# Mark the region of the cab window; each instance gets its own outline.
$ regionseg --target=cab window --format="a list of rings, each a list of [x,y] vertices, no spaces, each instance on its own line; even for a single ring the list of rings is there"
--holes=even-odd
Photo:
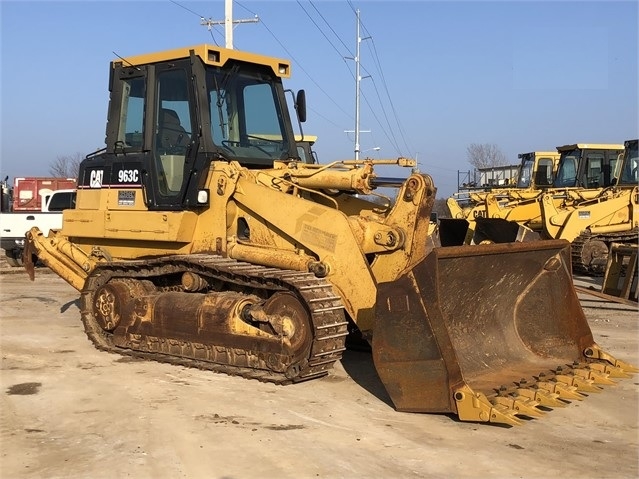
[[[157,101],[155,129],[155,142],[158,190],[162,196],[176,196],[182,191],[186,153],[191,140],[191,134],[190,103],[188,91],[188,74],[183,68],[161,72],[157,75]]]
[[[118,144],[125,147],[141,148],[143,144],[143,132],[145,85],[145,77],[138,77],[123,81],[123,90],[121,99],[121,103],[118,136]]]

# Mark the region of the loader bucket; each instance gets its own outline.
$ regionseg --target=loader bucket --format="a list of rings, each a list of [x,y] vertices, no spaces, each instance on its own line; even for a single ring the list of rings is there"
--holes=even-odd
[[[440,218],[439,223],[439,235],[441,246],[456,246],[465,244],[469,226],[469,222],[465,219],[447,218]]]
[[[540,239],[539,234],[522,225],[514,221],[510,221],[502,218],[487,218],[479,217],[475,221],[476,223],[473,238],[473,244],[480,244],[485,242],[494,243],[506,243],[520,241],[535,241]]]
[[[567,400],[585,398],[584,393],[598,391],[592,357],[608,357],[595,343],[572,283],[569,243],[561,239],[535,242],[446,247],[436,248],[411,270],[406,271],[398,280],[379,285],[372,347],[376,369],[396,408],[401,411],[455,413],[463,420],[519,424],[518,415],[535,416],[543,413],[537,406],[564,406]],[[624,374],[619,362],[613,359],[596,366],[599,370]]]

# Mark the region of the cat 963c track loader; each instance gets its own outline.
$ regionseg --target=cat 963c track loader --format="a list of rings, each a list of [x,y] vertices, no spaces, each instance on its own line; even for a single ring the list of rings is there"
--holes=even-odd
[[[633,368],[607,354],[596,345],[571,282],[569,244],[564,241],[442,248],[427,238],[435,190],[431,177],[413,170],[406,179],[379,175],[376,166],[415,167],[410,159],[344,161],[322,164],[300,162],[282,81],[291,74],[288,61],[205,45],[115,60],[111,67],[106,148],[86,158],[80,166],[76,208],[64,212],[63,228],[47,235],[34,228],[28,234],[27,267],[32,276],[35,255],[81,293],[81,316],[87,334],[99,349],[283,384],[321,377],[341,358],[349,332],[370,342],[376,368],[398,411],[454,413],[462,420],[518,424],[518,416],[539,416],[541,406],[561,406],[617,376],[626,376]],[[356,196],[373,194],[378,187],[396,187],[396,199],[381,205]],[[299,121],[305,120],[305,98],[301,91],[294,102]]]

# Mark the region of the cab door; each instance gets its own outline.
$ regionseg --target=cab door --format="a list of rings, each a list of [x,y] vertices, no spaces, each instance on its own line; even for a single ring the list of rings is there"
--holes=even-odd
[[[152,103],[146,123],[148,128],[153,132],[151,144],[152,160],[150,167],[149,190],[150,207],[157,209],[182,209],[188,183],[198,145],[198,131],[194,105],[195,101],[191,76],[191,63],[187,60],[156,66],[153,88],[149,90],[149,95],[153,96]]]

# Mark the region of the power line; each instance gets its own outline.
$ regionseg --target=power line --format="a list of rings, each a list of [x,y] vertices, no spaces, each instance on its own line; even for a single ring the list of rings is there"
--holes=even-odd
[[[304,7],[303,6],[299,0],[297,2],[297,3],[318,30],[324,37],[331,46],[337,52],[339,56],[343,58],[343,55],[325,34],[319,26]]]
[[[170,2],[183,9],[197,16],[202,20],[204,20],[204,16],[199,14],[196,12],[173,0],[170,0]],[[213,41],[217,47],[218,46],[219,46],[216,39],[215,38],[213,32],[213,30],[209,28],[209,32]]]
[[[353,56],[353,54],[348,47],[341,38],[335,31],[330,24],[324,17],[314,4],[313,2],[309,0],[309,2],[311,5],[326,24],[332,32],[342,44],[350,56]],[[298,0],[298,5],[299,3],[301,7],[299,0]]]
[[[255,16],[258,14],[254,12],[249,9],[245,6],[236,1],[233,2],[251,14]]]
[[[382,110],[383,115],[389,130],[392,132],[392,128],[385,108],[378,90],[377,85],[373,78],[371,76],[371,80]],[[393,139],[391,142],[396,149],[397,153],[401,155],[401,147],[400,149],[396,140],[393,134]],[[384,129],[381,124],[379,125]]]
[[[313,108],[309,106],[307,106],[307,110],[308,109],[314,113],[316,115],[320,117],[326,121],[330,123],[334,126],[338,128],[342,128],[342,126],[337,124],[331,119],[318,112],[318,111]]]
[[[398,154],[400,153],[400,149],[397,145],[396,140],[390,136],[386,129],[383,126],[381,122],[377,116],[368,99],[364,93],[361,94],[364,100],[368,106],[372,115],[377,123],[380,127],[384,135],[387,139],[393,146]],[[392,130],[390,133],[392,134]]]
[[[342,44],[348,53],[352,55],[351,57],[344,57],[339,50],[323,31],[323,30],[304,7],[299,0],[298,4],[311,21],[346,64],[346,58],[355,59],[355,67],[356,71],[354,75],[349,67],[349,71],[356,82],[356,96],[355,135],[355,158],[357,159],[360,152],[359,137],[360,130],[359,127],[359,103],[360,91],[359,84],[361,79],[359,71],[360,70],[359,45],[361,41],[359,30],[360,26],[359,15],[359,11],[356,11],[357,23],[357,42],[355,55],[354,56],[344,42],[326,19],[312,2],[310,2],[314,9],[331,31],[338,39]],[[381,126],[381,124],[377,118],[373,109],[367,99],[365,99],[373,115]],[[387,132],[382,128],[385,134]]]
[[[410,153],[411,149],[408,145],[405,137],[395,108],[386,82],[376,49],[374,39],[373,42],[373,54],[374,62],[382,80],[383,85],[397,124],[401,136],[404,144]],[[351,0],[347,0],[347,2],[353,12],[356,13],[356,9],[353,4]],[[362,26],[366,35],[372,38],[365,25]],[[391,129],[391,133],[394,137],[395,135]],[[381,99],[380,100],[380,104],[382,104]]]
[[[170,2],[183,9],[191,13],[192,13],[200,18],[204,18],[204,16],[203,16],[181,4],[173,0],[169,0]]]
[[[404,130],[402,126],[391,96],[388,87],[379,58],[374,39],[372,39],[373,54],[374,60],[377,66],[378,71],[379,71],[383,86],[390,104],[395,120],[398,126],[401,137],[405,147],[411,152],[411,148],[409,148],[404,134]],[[367,31],[365,25],[363,30]]]
[[[350,117],[350,115],[328,94],[321,86],[303,67],[295,58],[293,55],[279,39],[271,30],[267,25],[265,21],[262,18],[261,23],[264,27],[275,40],[283,49],[289,57],[307,76],[311,81],[322,93],[328,97],[331,101],[341,112]],[[246,10],[250,13],[256,14],[238,2],[235,2],[237,5]]]

